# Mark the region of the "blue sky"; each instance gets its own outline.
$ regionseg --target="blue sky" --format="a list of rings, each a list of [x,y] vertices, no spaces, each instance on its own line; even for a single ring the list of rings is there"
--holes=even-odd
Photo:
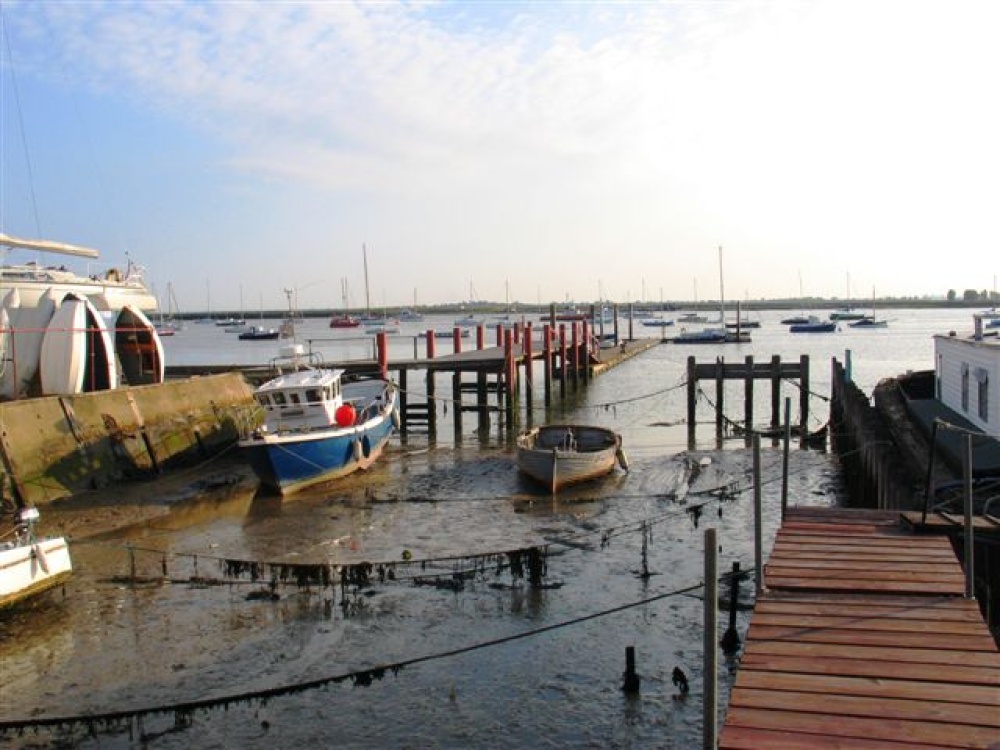
[[[2,66],[2,232],[97,247],[107,265],[122,263],[127,249],[162,296],[170,282],[183,309],[231,307],[284,306],[283,288],[295,288],[301,307],[341,307],[341,279],[347,279],[351,305],[364,304],[363,244],[367,247],[372,305],[446,302],[477,298],[527,302],[661,299],[718,299],[718,250],[722,246],[727,299],[797,296],[844,297],[940,295],[951,289],[992,290],[1000,269],[1000,99],[995,93],[1000,60],[1000,4],[992,2],[678,2],[674,3],[4,2]]]

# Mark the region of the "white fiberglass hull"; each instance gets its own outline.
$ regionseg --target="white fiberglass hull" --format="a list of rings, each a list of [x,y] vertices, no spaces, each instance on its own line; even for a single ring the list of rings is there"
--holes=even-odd
[[[72,567],[68,546],[64,538],[59,537],[6,547],[0,547],[0,609],[59,585],[71,575]]]

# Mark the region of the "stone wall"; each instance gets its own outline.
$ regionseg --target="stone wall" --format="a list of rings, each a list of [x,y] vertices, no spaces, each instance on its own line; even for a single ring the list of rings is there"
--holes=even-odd
[[[40,505],[89,489],[105,487],[118,481],[150,475],[174,466],[197,462],[231,445],[254,418],[252,389],[240,373],[235,372],[71,396],[53,396],[0,403],[0,450],[3,494],[30,505]]]

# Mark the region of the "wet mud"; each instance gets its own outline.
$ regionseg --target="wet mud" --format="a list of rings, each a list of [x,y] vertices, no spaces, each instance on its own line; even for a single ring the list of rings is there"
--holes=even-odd
[[[321,744],[349,747],[690,747],[700,742],[703,531],[708,524],[719,528],[721,570],[737,559],[745,570],[753,569],[751,466],[748,451],[668,455],[638,446],[630,455],[631,469],[551,497],[518,474],[509,446],[395,446],[372,471],[285,500],[262,493],[237,456],[227,456],[189,473],[112,491],[103,502],[93,496],[57,504],[45,512],[46,532],[70,536],[76,573],[63,590],[4,615],[0,646],[4,667],[1,722],[99,716],[100,720],[5,734],[12,747],[263,747]],[[837,468],[826,454],[793,450],[789,488],[799,504],[832,504],[840,491]],[[354,586],[296,586],[290,579],[272,582],[282,565],[371,571]],[[763,456],[766,538],[773,536],[780,506],[780,450],[765,450]],[[642,688],[637,696],[620,690],[626,646],[635,646]],[[690,694],[680,697],[669,676],[680,666],[690,679]],[[723,699],[733,676],[728,670],[719,678]],[[530,565],[542,565],[543,575],[531,585]]]

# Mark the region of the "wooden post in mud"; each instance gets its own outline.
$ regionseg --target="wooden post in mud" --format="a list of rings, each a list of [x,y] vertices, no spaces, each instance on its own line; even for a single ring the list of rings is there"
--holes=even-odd
[[[532,323],[526,323],[524,333],[522,339],[522,350],[524,357],[525,383],[525,390],[526,406],[528,414],[532,413],[533,391],[533,332]]]
[[[623,680],[623,691],[630,694],[634,694],[640,692],[640,678],[635,669],[635,651],[634,646],[626,646],[626,667]]]
[[[771,361],[771,385],[772,389],[771,396],[771,428],[777,428],[780,424],[780,396],[781,376],[780,355],[773,355]]]
[[[580,379],[580,323],[575,321],[572,324],[571,342],[572,356],[572,383],[574,390],[578,390]]]
[[[761,465],[760,436],[755,434],[753,444],[753,472],[754,494],[754,535],[755,557],[755,570],[756,594],[759,599],[763,591],[763,572],[762,509]]]
[[[589,383],[590,379],[590,355],[592,332],[588,321],[583,321],[581,325],[581,347],[579,367],[584,383]]]
[[[551,406],[552,400],[552,376],[553,354],[552,340],[553,328],[551,324],[545,323],[542,328],[543,332],[543,367],[544,403],[547,408]]]
[[[487,373],[481,371],[477,373],[477,405],[478,427],[480,436],[488,435],[490,419],[488,392],[488,378]]]
[[[452,411],[454,435],[462,435],[462,376],[461,370],[456,369],[452,375]]]
[[[715,377],[716,385],[716,413],[715,417],[716,425],[716,434],[717,448],[721,449],[723,444],[724,430],[724,361],[722,357],[717,357]]]
[[[754,426],[753,408],[754,396],[754,379],[753,375],[754,363],[754,359],[752,355],[747,355],[745,359],[746,374],[744,380],[745,395],[744,404],[744,423],[745,429],[744,434],[745,444],[748,448],[751,443]]]
[[[407,435],[408,409],[407,369],[404,367],[399,369],[397,378],[399,387],[398,397],[400,420],[400,425],[399,430],[401,435]]]
[[[783,453],[782,476],[781,503],[781,522],[784,522],[787,510],[788,498],[790,434],[791,430],[790,419],[790,398],[785,398],[785,412],[783,436]]]
[[[519,399],[518,367],[514,352],[512,331],[506,331],[504,338],[506,394],[506,422],[508,429],[515,429],[517,422],[517,411],[516,406]]]
[[[568,371],[567,356],[567,346],[566,327],[564,323],[559,323],[559,347],[560,351],[559,358],[559,362],[560,398],[564,400],[566,396]]]
[[[807,444],[808,436],[809,399],[810,395],[809,355],[800,355],[800,448],[804,448]]]
[[[427,374],[427,383],[426,387],[427,399],[427,421],[428,433],[430,437],[435,437],[437,433],[436,392],[435,374],[434,370],[429,368]],[[433,360],[436,355],[436,342],[433,330],[428,330],[427,333],[426,355],[428,360]]]
[[[739,649],[741,642],[736,625],[736,614],[738,609],[740,581],[741,575],[739,561],[733,561],[729,584],[729,613],[728,626],[720,642],[724,653],[731,656]]]
[[[717,695],[718,637],[717,606],[718,598],[717,553],[717,531],[713,526],[704,531],[704,586],[703,615],[704,621],[703,644],[703,749],[714,750],[717,746]]]
[[[485,347],[485,331],[483,325],[476,325],[476,346],[477,350],[483,350]]]
[[[696,404],[697,386],[696,365],[694,356],[689,356],[687,363],[687,434],[688,450],[693,450],[695,446],[696,428]]]
[[[453,427],[456,435],[462,435],[461,388],[461,371],[456,369],[453,373],[452,378],[452,405]],[[462,328],[456,325],[452,331],[453,352],[459,355],[462,351]]]

